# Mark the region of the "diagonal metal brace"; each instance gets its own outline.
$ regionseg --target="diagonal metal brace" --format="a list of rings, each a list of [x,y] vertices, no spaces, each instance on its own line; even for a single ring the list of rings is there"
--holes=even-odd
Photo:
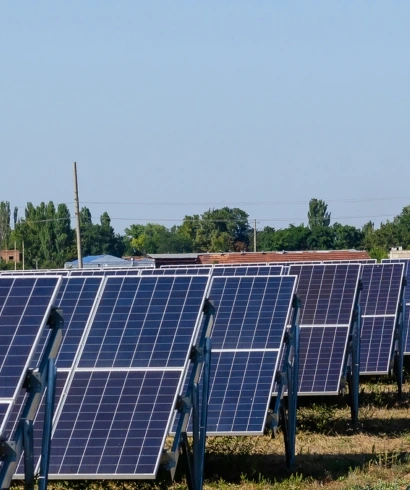
[[[0,461],[16,461],[16,444],[14,441],[8,440],[2,441],[0,441]]]

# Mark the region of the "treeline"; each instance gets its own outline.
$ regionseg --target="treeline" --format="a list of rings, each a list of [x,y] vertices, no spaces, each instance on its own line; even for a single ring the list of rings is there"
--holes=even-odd
[[[108,212],[103,212],[98,223],[93,223],[91,213],[87,206],[80,210],[80,224],[83,256],[105,254],[111,254],[120,257],[124,255],[143,255],[153,253],[170,253],[248,251],[253,250],[254,232],[246,212],[238,208],[225,207],[206,211],[200,215],[185,216],[181,225],[169,228],[157,223],[134,224],[125,229],[125,235],[115,233]],[[325,202],[317,199],[311,199],[308,211],[308,224],[292,225],[282,229],[277,229],[267,226],[257,232],[257,251],[297,250],[366,249],[372,257],[380,259],[386,256],[391,247],[400,246],[407,249],[410,245],[410,206],[406,206],[398,216],[375,229],[371,220],[360,229],[350,225],[343,225],[337,222],[331,225],[331,215]],[[15,245],[21,251],[24,242],[26,268],[57,268],[77,257],[75,224],[66,204],[42,203],[38,207],[28,202],[23,217],[19,217],[17,207],[11,212],[10,203],[3,201],[0,205],[0,249],[13,249]],[[1,262],[0,267],[7,268],[6,264]]]

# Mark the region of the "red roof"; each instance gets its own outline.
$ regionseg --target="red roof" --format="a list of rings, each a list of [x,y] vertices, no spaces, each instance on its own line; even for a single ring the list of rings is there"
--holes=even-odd
[[[361,260],[370,258],[366,251],[348,250],[332,250],[330,251],[303,251],[263,252],[227,253],[212,253],[200,254],[198,257],[198,262],[204,264],[242,263],[281,262],[315,261],[338,260]]]

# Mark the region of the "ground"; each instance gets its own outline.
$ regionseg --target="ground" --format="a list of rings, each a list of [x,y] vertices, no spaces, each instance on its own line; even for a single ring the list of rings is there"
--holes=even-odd
[[[298,412],[298,425],[295,472],[291,474],[286,470],[283,439],[280,433],[276,439],[268,435],[257,437],[230,437],[208,438],[205,468],[205,489],[254,490],[292,490],[322,488],[326,490],[393,490],[410,488],[410,377],[406,378],[402,400],[398,398],[396,384],[383,380],[363,380],[361,387],[360,421],[358,427],[353,427],[350,421],[350,411],[345,398],[325,399],[312,398],[301,400]],[[161,480],[154,483],[134,482],[49,482],[49,488],[54,490],[68,488],[75,490],[135,490],[156,489],[181,490],[187,487],[182,474],[173,485]],[[22,486],[16,481],[15,486]]]

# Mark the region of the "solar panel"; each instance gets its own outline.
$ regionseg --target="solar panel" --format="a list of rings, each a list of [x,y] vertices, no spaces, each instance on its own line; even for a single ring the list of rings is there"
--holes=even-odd
[[[42,334],[42,330],[45,326],[61,282],[61,277],[0,277],[0,403],[9,403],[8,413],[9,414],[19,394],[37,344]],[[1,419],[0,436],[4,431],[7,421],[8,415]]]
[[[65,277],[62,281],[60,289],[55,302],[56,306],[62,309],[64,314],[64,321],[63,338],[59,352],[56,358],[56,365],[58,369],[71,368],[72,366],[91,313],[103,281],[103,277]],[[36,350],[33,361],[36,362],[39,358],[46,342],[48,332],[44,332],[41,340]]]
[[[257,263],[244,263],[240,262],[242,263],[230,263],[214,264],[213,268],[220,268],[239,267],[261,267],[270,265],[265,262]]]
[[[398,316],[402,290],[404,269],[403,264],[384,264],[369,264],[363,265],[361,274],[362,288],[360,299],[362,319],[361,332],[360,374],[388,374],[394,348],[394,337]]]
[[[50,467],[50,478],[155,478],[183,375],[186,370],[191,347],[199,326],[209,280],[208,276],[168,276],[108,277],[92,318],[80,356],[77,360],[67,385],[67,395],[57,409],[55,430],[53,434]]]
[[[165,265],[161,265],[160,267],[161,269],[166,268],[170,268],[174,269],[181,268],[193,268],[208,267],[212,267],[212,265],[208,264],[176,264],[170,265],[172,264],[169,264]]]
[[[283,272],[283,266],[256,266],[258,265],[241,266],[243,265],[235,267],[222,267],[214,268],[212,272],[212,276],[236,276],[259,275],[281,275]]]
[[[64,318],[63,338],[60,349],[56,357],[57,374],[56,397],[56,407],[71,369],[85,331],[103,281],[103,277],[64,277],[54,304],[63,310]],[[44,400],[43,400],[34,421],[34,458],[36,463],[41,453],[41,432],[37,428],[42,427],[44,414]],[[32,360],[32,366],[36,365],[43,352],[48,336],[48,331],[44,331]],[[22,461],[15,476],[23,476],[24,470]],[[19,411],[13,410],[15,420],[19,420]],[[15,430],[14,424],[12,423],[7,426],[10,431]],[[20,409],[24,403],[21,399],[16,408]]]
[[[298,276],[297,293],[302,305],[300,319],[299,390],[298,395],[331,394],[339,394],[342,375],[346,360],[348,338],[353,320],[353,313],[358,294],[360,272],[361,264],[324,264],[322,265],[291,265],[289,274]]]
[[[179,267],[181,268],[170,268],[150,269],[142,270],[141,273],[142,276],[149,275],[157,275],[155,276],[162,275],[209,275],[212,271],[212,267],[196,267],[192,268],[184,267],[185,268]]]
[[[134,268],[130,268],[128,269],[125,268],[121,269],[88,269],[70,270],[70,277],[74,277],[97,276],[114,276],[118,275],[122,276],[131,275],[140,275],[140,269]]]
[[[404,277],[407,278],[408,286],[404,288],[404,299],[406,306],[405,310],[404,325],[404,334],[405,338],[404,343],[404,355],[410,355],[410,282],[410,275],[409,271],[410,265],[410,259],[383,259],[381,263],[402,263],[404,266]]]
[[[209,297],[216,310],[212,334],[212,352],[210,392],[208,407],[208,419],[207,434],[250,435],[263,433],[274,381],[274,377],[282,351],[286,326],[289,321],[295,289],[296,278],[291,276],[233,276],[229,277],[213,277]]]

